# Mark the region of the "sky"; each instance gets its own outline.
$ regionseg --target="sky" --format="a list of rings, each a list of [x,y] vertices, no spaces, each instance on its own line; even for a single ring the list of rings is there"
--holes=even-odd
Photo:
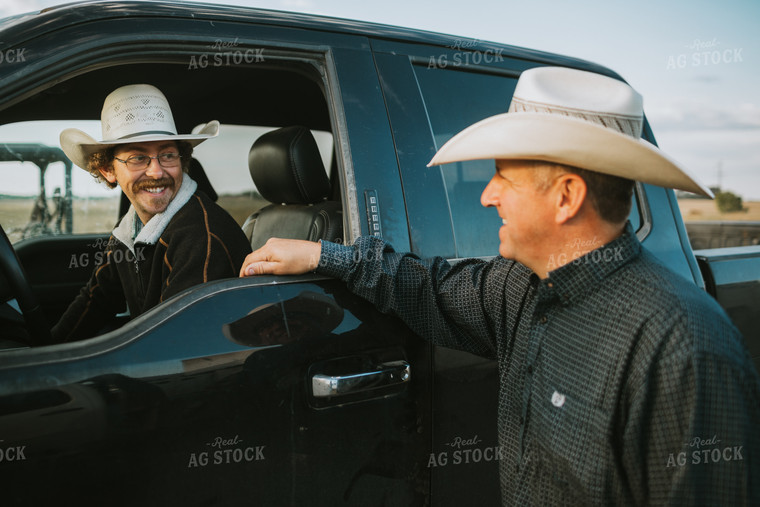
[[[584,59],[610,67],[630,83],[644,98],[644,108],[660,147],[709,187],[719,185],[749,200],[760,201],[760,29],[760,0],[640,0],[634,3],[615,0],[476,0],[404,1],[362,2],[355,0],[212,0],[207,2],[318,14],[421,29],[547,51]],[[0,18],[63,3],[44,0],[0,0]]]

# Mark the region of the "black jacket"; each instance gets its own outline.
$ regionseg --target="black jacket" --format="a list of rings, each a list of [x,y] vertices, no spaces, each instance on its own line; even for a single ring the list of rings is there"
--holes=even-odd
[[[126,244],[114,235],[110,238],[102,264],[96,268],[89,281],[52,330],[53,343],[74,341],[94,336],[117,314],[123,312],[128,305],[131,317],[136,317],[179,292],[198,284],[217,279],[237,277],[244,258],[251,250],[250,244],[242,230],[229,214],[201,192],[195,191],[171,218],[158,239],[153,244],[138,241],[133,245]],[[126,228],[121,224],[114,232]],[[122,221],[131,218],[129,213]]]

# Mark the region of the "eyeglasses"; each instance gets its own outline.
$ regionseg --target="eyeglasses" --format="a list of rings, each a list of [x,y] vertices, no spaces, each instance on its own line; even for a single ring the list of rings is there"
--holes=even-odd
[[[145,155],[135,155],[124,160],[114,157],[114,159],[123,163],[131,170],[142,170],[148,168],[152,159],[157,159],[160,166],[163,167],[174,167],[179,165],[181,157],[178,152],[165,152],[153,157]]]

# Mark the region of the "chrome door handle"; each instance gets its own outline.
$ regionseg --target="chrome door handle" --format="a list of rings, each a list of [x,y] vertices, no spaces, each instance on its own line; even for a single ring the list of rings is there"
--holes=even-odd
[[[410,365],[405,361],[401,360],[379,364],[377,370],[337,376],[317,374],[312,377],[312,388],[313,396],[319,398],[346,395],[404,383],[410,381]]]

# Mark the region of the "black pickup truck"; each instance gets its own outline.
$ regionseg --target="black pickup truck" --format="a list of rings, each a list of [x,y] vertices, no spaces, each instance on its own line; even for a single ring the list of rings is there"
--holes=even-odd
[[[381,314],[335,281],[314,275],[220,280],[191,288],[136,318],[121,314],[97,337],[76,343],[37,347],[27,346],[54,324],[100,260],[109,233],[128,203],[117,191],[106,193],[82,171],[60,160],[43,166],[23,162],[18,145],[57,147],[57,134],[66,127],[90,128],[96,138],[103,97],[121,85],[146,82],[167,94],[180,133],[215,118],[222,123],[222,133],[196,149],[195,180],[242,224],[264,204],[249,173],[248,156],[253,141],[266,130],[298,125],[312,132],[320,148],[324,171],[330,182],[329,196],[342,226],[336,238],[351,243],[360,235],[379,234],[398,250],[453,259],[497,256],[499,216],[479,203],[479,195],[493,172],[492,161],[476,161],[426,168],[436,149],[468,124],[505,110],[520,72],[535,66],[558,65],[619,77],[610,70],[587,62],[510,46],[346,20],[233,7],[162,2],[97,2],[68,5],[0,20],[0,146],[7,152],[0,163],[0,260],[4,277],[0,283],[0,486],[3,505],[498,505],[498,461],[503,457],[496,438],[497,363],[423,342],[397,320]],[[743,333],[756,363],[760,362],[760,246],[692,252],[673,191],[638,183],[630,219],[644,245],[673,270],[716,296]],[[68,227],[37,227],[45,234],[23,234],[33,210],[45,221],[38,198],[54,186],[64,189]],[[655,142],[648,125],[644,137]]]

